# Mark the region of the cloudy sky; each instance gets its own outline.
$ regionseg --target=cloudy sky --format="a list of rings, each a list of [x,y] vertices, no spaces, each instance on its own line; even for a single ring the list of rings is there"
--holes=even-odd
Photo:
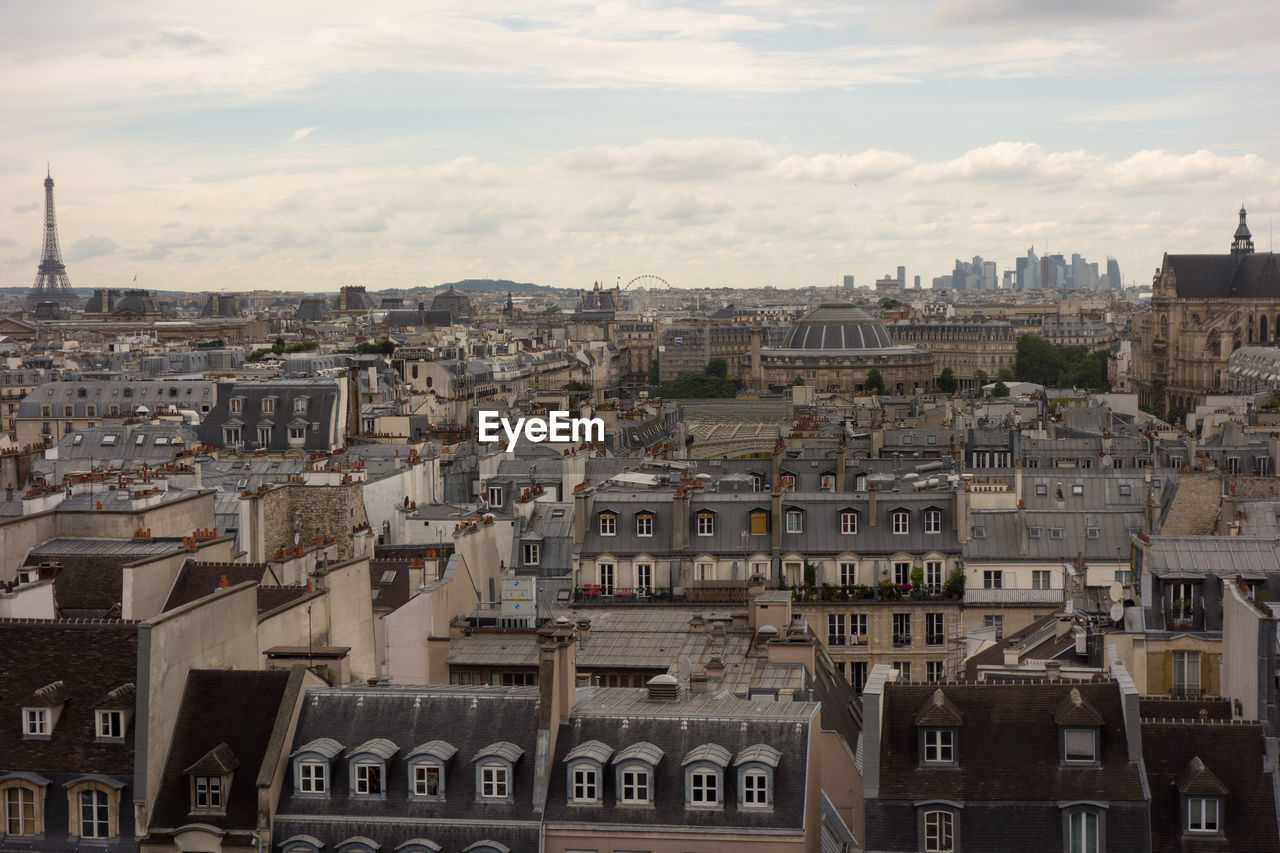
[[[389,2],[136,0],[127,4],[45,1],[0,7],[0,285],[29,286],[40,254],[44,166],[52,162],[63,254],[75,287],[138,285],[189,290],[272,288],[325,291],[354,282],[376,290],[487,276],[573,287],[655,273],[677,286],[836,284],[848,272],[864,284],[902,264],[927,282],[977,253],[1007,269],[1027,249],[1118,258],[1126,280],[1148,280],[1163,251],[1226,251],[1242,200],[1262,251],[1280,200],[1279,19],[1272,0],[868,0],[723,0],[719,2],[428,0]]]

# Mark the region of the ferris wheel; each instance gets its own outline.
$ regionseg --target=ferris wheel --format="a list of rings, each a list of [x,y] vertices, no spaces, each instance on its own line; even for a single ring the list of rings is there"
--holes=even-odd
[[[635,277],[622,286],[623,290],[646,290],[663,289],[670,290],[674,288],[664,279],[656,275],[648,274],[644,274]]]

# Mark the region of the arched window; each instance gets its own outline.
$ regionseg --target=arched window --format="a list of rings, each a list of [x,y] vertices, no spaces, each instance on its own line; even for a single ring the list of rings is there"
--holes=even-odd
[[[743,808],[754,809],[766,809],[772,807],[774,800],[774,773],[781,758],[781,752],[766,744],[755,744],[747,747],[738,753],[735,762],[738,772],[739,805]]]
[[[68,831],[70,835],[88,839],[107,839],[119,836],[119,793],[124,784],[109,777],[100,776],[96,774],[67,784],[68,806]]]
[[[730,753],[726,748],[717,744],[708,743],[696,747],[687,754],[683,762],[685,769],[686,805],[694,807],[722,807],[724,798],[724,786],[723,771],[729,765]]]
[[[33,836],[44,832],[44,811],[45,789],[49,783],[48,779],[29,773],[12,773],[0,777],[0,805],[3,821],[0,827],[6,834],[16,836]]]

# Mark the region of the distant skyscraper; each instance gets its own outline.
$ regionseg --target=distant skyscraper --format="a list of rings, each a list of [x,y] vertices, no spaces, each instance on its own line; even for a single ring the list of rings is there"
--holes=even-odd
[[[993,290],[997,289],[997,264],[993,261],[983,261],[981,265],[982,285],[983,289]]]
[[[897,276],[900,288],[905,290],[906,284],[906,277],[905,266],[897,266]]]
[[[843,275],[843,288],[847,290],[852,290],[855,286],[855,275]]]
[[[1107,275],[1109,283],[1109,287],[1114,290],[1122,289],[1123,285],[1117,260],[1109,255],[1106,262],[1107,266]]]
[[[921,290],[921,275],[914,275],[914,290]]]

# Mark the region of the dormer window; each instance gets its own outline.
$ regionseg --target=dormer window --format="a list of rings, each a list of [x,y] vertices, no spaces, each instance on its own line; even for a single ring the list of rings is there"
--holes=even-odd
[[[416,799],[443,799],[445,795],[444,781],[446,764],[456,753],[456,748],[448,742],[440,740],[432,740],[414,749],[406,757],[409,769],[410,797]]]
[[[768,531],[768,519],[769,515],[766,510],[752,510],[749,515],[750,531],[750,535],[767,535]]]
[[[500,741],[481,749],[472,760],[476,767],[476,788],[478,801],[512,801],[512,792],[514,765],[523,754],[523,749],[510,742]]]
[[[294,413],[298,414],[305,413],[308,408],[308,398],[305,396],[301,396],[294,399],[293,408]]]
[[[927,534],[937,534],[942,532],[942,511],[937,509],[927,509],[924,513],[924,532]]]
[[[654,523],[654,516],[650,513],[640,513],[635,516],[636,528],[636,535],[640,537],[650,537],[653,535]]]
[[[244,398],[242,397],[232,397],[229,401],[229,412],[232,414],[242,414]]]
[[[835,487],[835,476],[832,474],[822,474],[820,481],[820,491],[833,491]]]
[[[714,535],[715,521],[715,514],[708,512],[700,512],[697,516],[697,535],[702,536],[709,536]]]
[[[923,760],[925,764],[953,764],[955,760],[955,731],[951,729],[928,728],[923,730]]]
[[[601,536],[612,536],[616,535],[617,521],[617,515],[610,513],[602,513],[599,518],[599,528]]]
[[[386,790],[385,783],[387,762],[400,750],[393,742],[384,738],[374,738],[350,750],[347,754],[350,772],[350,789],[353,795],[372,798],[385,798]]]
[[[858,512],[847,508],[840,513],[840,531],[842,535],[856,535],[858,532]]]
[[[581,805],[600,805],[603,797],[603,767],[613,753],[613,748],[597,740],[590,740],[579,745],[569,752],[565,758],[568,774],[569,803]]]
[[[786,532],[796,534],[803,532],[803,526],[804,512],[798,509],[789,509],[785,514]]]
[[[328,797],[330,788],[329,773],[332,760],[342,751],[343,746],[331,738],[319,738],[308,743],[293,752],[291,757],[294,761],[295,773],[295,789],[298,794]]]
[[[1073,687],[1055,710],[1054,718],[1059,728],[1060,756],[1063,765],[1074,766],[1097,766],[1099,762],[1099,738],[1103,719],[1101,715],[1082,695],[1079,688]]]
[[[226,796],[234,773],[241,763],[226,744],[222,742],[182,772],[190,779],[191,814],[224,814],[226,809]]]
[[[891,513],[891,523],[892,533],[896,535],[904,535],[910,533],[909,514],[906,510],[896,510]]]
[[[536,542],[524,542],[522,545],[522,559],[523,565],[530,566],[535,566],[539,564],[540,560],[540,543]]]
[[[936,688],[914,717],[918,735],[920,762],[922,766],[951,766],[957,763],[958,734],[963,722],[963,715],[940,688]]]
[[[653,805],[653,781],[657,766],[664,754],[662,750],[654,744],[644,741],[640,741],[625,748],[617,753],[613,760],[616,770],[617,800],[619,805],[630,806]]]
[[[691,807],[721,807],[723,802],[723,771],[728,766],[731,755],[726,748],[717,744],[708,743],[696,747],[687,754],[683,762],[686,778],[686,804]]]
[[[123,722],[123,711],[115,710],[98,710],[95,714],[95,731],[99,739],[116,739],[123,738],[124,727]]]
[[[773,787],[774,773],[781,758],[781,752],[766,744],[753,744],[739,752],[734,763],[738,770],[738,786],[740,794],[740,805],[744,808],[759,809],[770,808],[773,804]]]
[[[1177,777],[1174,783],[1180,793],[1180,808],[1185,835],[1197,838],[1221,837],[1224,831],[1223,822],[1224,797],[1228,793],[1228,789],[1199,756],[1195,756]]]
[[[275,406],[276,398],[272,397],[264,397],[262,400],[262,414],[273,414],[275,410]]]
[[[503,489],[501,485],[491,485],[487,487],[485,497],[486,502],[490,508],[501,508],[503,505]]]
[[[27,704],[22,710],[22,731],[25,739],[49,739],[56,725],[67,699],[67,692],[63,681],[56,681],[36,690]]]

